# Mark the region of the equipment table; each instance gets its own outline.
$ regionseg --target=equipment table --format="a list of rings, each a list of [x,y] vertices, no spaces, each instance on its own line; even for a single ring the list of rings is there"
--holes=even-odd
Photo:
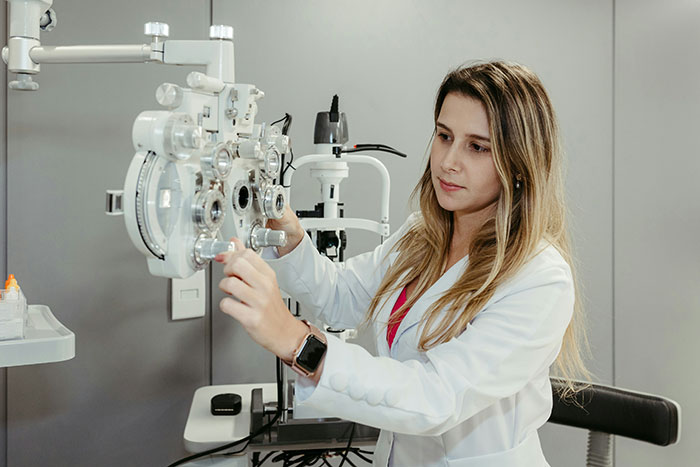
[[[195,391],[184,434],[185,447],[189,452],[197,453],[221,446],[244,438],[250,434],[251,416],[251,393],[253,389],[262,388],[263,403],[275,403],[277,399],[277,383],[263,383],[261,384],[244,384],[205,386]],[[279,442],[276,438],[276,424],[272,429],[272,436],[263,436],[263,441],[252,441],[239,455],[229,456],[215,456],[190,462],[186,466],[214,466],[241,467],[249,465],[248,454],[254,452],[287,451],[318,449],[341,449],[347,447],[347,440],[333,438],[325,440],[302,440],[291,442]],[[221,415],[211,415],[210,402],[215,395],[223,393],[235,393],[241,396],[241,412],[235,416]],[[353,446],[373,446],[376,442],[376,433],[368,431],[373,429],[357,424],[357,435],[353,437]],[[319,419],[313,422],[317,427],[324,425],[323,419]],[[236,451],[242,449],[242,444],[226,451]],[[299,430],[307,431],[304,426],[299,426]]]

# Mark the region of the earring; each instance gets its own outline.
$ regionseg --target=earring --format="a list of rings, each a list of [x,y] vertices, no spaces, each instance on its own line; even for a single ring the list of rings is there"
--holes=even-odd
[[[521,174],[517,174],[515,178],[516,180],[515,185],[515,189],[518,190],[521,188],[521,184],[522,176]]]

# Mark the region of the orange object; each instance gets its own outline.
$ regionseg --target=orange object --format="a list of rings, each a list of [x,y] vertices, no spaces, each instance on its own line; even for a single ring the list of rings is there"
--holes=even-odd
[[[7,289],[14,288],[19,289],[19,287],[16,279],[14,275],[13,274],[9,274],[8,278],[5,282],[5,289]]]

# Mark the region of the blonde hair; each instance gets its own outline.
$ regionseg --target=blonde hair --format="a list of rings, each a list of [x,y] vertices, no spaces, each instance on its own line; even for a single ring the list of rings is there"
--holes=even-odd
[[[489,118],[491,149],[501,188],[494,215],[483,224],[474,236],[469,247],[469,263],[463,274],[423,315],[419,349],[427,350],[460,335],[493,295],[495,290],[537,254],[540,241],[545,240],[555,246],[574,272],[567,229],[563,183],[562,154],[556,117],[548,96],[538,77],[522,65],[497,61],[457,68],[446,76],[437,93],[434,118],[436,123],[446,96],[453,92],[475,99],[483,104]],[[416,287],[403,306],[390,318],[389,325],[397,323],[405,310],[411,307],[441,276],[447,263],[453,228],[453,214],[439,206],[432,182],[429,162],[411,197],[418,198],[422,216],[397,243],[394,248],[399,254],[381,283],[368,311],[367,320],[375,318],[381,303],[386,301],[390,295],[417,279]],[[558,373],[569,382],[578,377],[589,377],[581,354],[588,350],[580,300],[577,292],[573,318],[564,335],[562,347],[555,364]],[[570,396],[578,389],[570,382],[561,396]],[[514,189],[517,176],[521,188]]]

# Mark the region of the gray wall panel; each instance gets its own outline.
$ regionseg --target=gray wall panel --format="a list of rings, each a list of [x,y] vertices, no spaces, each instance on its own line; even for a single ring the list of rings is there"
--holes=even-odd
[[[694,370],[700,349],[696,331],[700,326],[700,287],[700,252],[698,248],[700,200],[696,190],[700,161],[698,154],[697,126],[700,121],[700,64],[692,58],[700,49],[700,4],[687,0],[660,2],[649,0],[618,0],[616,4],[615,147],[615,307],[616,311],[615,340],[616,381],[619,386],[667,396],[680,402],[683,412],[683,434],[680,444],[666,448],[621,439],[617,440],[617,458],[619,466],[697,465],[697,441],[700,430],[700,402],[697,397],[700,375]]]
[[[37,79],[41,87],[36,93],[9,93],[8,168],[9,172],[8,249],[9,270],[16,274],[30,303],[48,304],[59,320],[76,333],[76,358],[67,362],[8,369],[8,454],[10,466],[164,465],[184,454],[181,437],[194,389],[208,382],[208,319],[169,322],[167,280],[149,276],[145,260],[128,239],[123,219],[104,216],[104,190],[121,187],[132,155],[131,126],[138,112],[157,108],[153,91],[162,81],[183,82],[190,68],[132,64],[106,65],[45,65]],[[43,34],[43,44],[54,45],[146,42],[142,24],[157,19],[171,24],[171,38],[206,39],[210,12],[207,1],[151,1],[89,2],[63,0],[55,5],[59,20],[55,32]]]
[[[6,210],[7,193],[6,189],[7,145],[6,125],[7,95],[7,74],[4,69],[0,76],[0,85],[2,89],[0,93],[0,210],[0,278],[6,277],[6,235],[7,231],[6,224],[7,219]],[[0,369],[0,465],[5,465],[6,461],[6,405],[7,401],[6,384],[6,369]],[[3,5],[0,9],[0,37],[6,37],[7,33],[7,5]],[[5,287],[3,283],[0,287]]]
[[[408,161],[381,155],[392,176],[391,223],[396,230],[410,212],[406,200],[425,164],[424,156],[432,129],[432,108],[435,90],[447,70],[469,59],[505,58],[527,64],[541,76],[558,111],[569,161],[568,189],[580,275],[590,319],[594,359],[591,366],[600,381],[612,382],[612,1],[532,1],[458,2],[445,0],[429,2],[381,1],[317,1],[237,2],[213,1],[213,21],[235,26],[237,82],[253,82],[267,93],[260,105],[260,117],[269,122],[288,112],[295,116],[291,131],[296,157],[311,152],[315,112],[327,109],[333,92],[341,96],[341,109],[348,113],[351,142],[381,142],[399,147],[410,155]],[[226,316],[214,312],[213,369],[215,382],[271,381],[274,375],[271,357],[253,345],[242,330]],[[370,170],[351,169],[351,177],[341,185],[347,216],[370,217],[378,215],[376,179]],[[552,426],[543,429],[544,446],[552,465],[583,465],[584,434]],[[304,172],[296,175],[291,204],[296,209],[310,209],[319,199],[317,183]],[[349,255],[371,249],[378,242],[371,235],[350,234]],[[565,452],[558,447],[567,444]]]

